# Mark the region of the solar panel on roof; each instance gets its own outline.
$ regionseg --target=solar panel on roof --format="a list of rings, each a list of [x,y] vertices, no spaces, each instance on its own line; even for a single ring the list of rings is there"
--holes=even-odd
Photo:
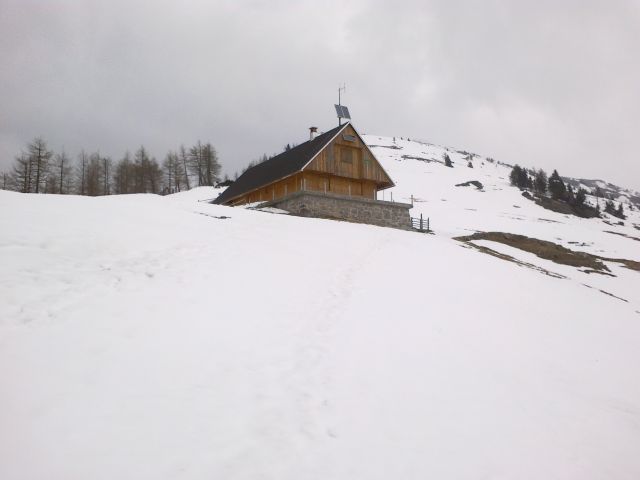
[[[347,107],[343,105],[334,105],[337,113],[337,117],[342,118],[351,119],[349,111]]]

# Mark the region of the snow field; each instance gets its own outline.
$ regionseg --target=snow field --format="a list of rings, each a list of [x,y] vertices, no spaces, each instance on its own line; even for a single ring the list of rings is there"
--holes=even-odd
[[[168,197],[140,195],[100,198],[35,196],[0,192],[0,377],[3,387],[0,410],[0,477],[9,479],[308,478],[559,478],[637,478],[640,473],[639,455],[640,382],[633,367],[638,361],[639,317],[633,306],[584,286],[575,279],[557,279],[478,252],[450,239],[448,234],[466,233],[476,218],[488,222],[519,222],[483,214],[467,218],[436,217],[437,236],[211,205],[196,201],[216,196],[209,188]],[[626,239],[609,235],[608,251],[623,251]],[[452,190],[469,199],[489,195],[465,189]],[[618,280],[632,283],[636,271]]]

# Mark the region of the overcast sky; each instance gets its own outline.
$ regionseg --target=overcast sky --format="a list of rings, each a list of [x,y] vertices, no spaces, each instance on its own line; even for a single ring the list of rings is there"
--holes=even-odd
[[[312,124],[326,131],[337,124],[334,108],[339,83],[346,82],[344,102],[351,110],[354,126],[362,133],[408,137],[473,151],[502,161],[559,170],[563,175],[605,179],[640,190],[640,0],[432,1],[303,1],[297,0],[239,1],[111,1],[0,0],[0,169],[7,168],[20,149],[35,136],[42,135],[56,152],[63,148],[74,156],[83,148],[117,158],[143,144],[160,161],[167,151],[199,140],[211,142],[217,149],[225,171],[230,174],[258,156],[279,152],[285,144],[304,141]]]

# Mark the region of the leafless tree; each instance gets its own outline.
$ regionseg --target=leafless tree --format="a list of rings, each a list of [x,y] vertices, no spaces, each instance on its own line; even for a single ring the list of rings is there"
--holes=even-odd
[[[124,157],[116,163],[116,165],[114,169],[113,178],[114,189],[116,194],[124,194],[133,193],[135,190],[135,170],[134,165],[131,161],[129,152],[126,152]]]
[[[53,153],[48,149],[46,143],[42,138],[38,137],[27,145],[27,151],[15,157],[11,173],[7,180],[7,184],[11,189],[25,193],[38,193],[46,191],[47,180],[47,176],[50,160]]]
[[[69,193],[71,189],[72,165],[64,150],[62,153],[54,155],[47,179],[46,193],[62,194]]]
[[[10,176],[10,185],[12,190],[18,191],[24,193],[30,193],[32,190],[32,162],[30,157],[23,152],[21,154],[15,157]]]
[[[48,149],[45,141],[41,137],[37,137],[27,147],[29,156],[33,164],[35,171],[35,193],[40,193],[40,191],[44,185],[45,180],[50,158],[54,153]]]
[[[189,190],[190,188],[189,178],[189,174],[187,166],[189,161],[188,159],[188,155],[184,146],[185,145],[181,145],[180,148],[180,160],[182,164],[185,183],[186,185],[186,189]]]
[[[96,152],[90,155],[85,174],[86,184],[86,195],[91,196],[98,196],[102,194],[101,182],[102,178],[102,168],[100,155]]]
[[[102,180],[101,184],[103,185],[102,194],[105,195],[110,195],[111,185],[111,179],[110,175],[112,162],[109,157],[103,157],[101,160],[101,164],[102,170],[101,172]]]
[[[176,152],[169,151],[166,156],[162,166],[163,170],[165,185],[164,191],[168,193],[172,193],[181,191],[181,188],[184,183],[184,175],[179,156]]]
[[[198,186],[212,186],[216,183],[221,168],[218,159],[217,153],[214,147],[209,143],[203,145],[199,140],[196,145],[192,147],[189,152],[191,173],[198,177]]]
[[[76,170],[76,192],[81,195],[87,195],[87,169],[89,162],[89,156],[83,149],[78,157],[78,164]]]
[[[142,145],[136,152],[134,156],[135,186],[135,193],[161,193],[162,177],[162,172],[155,158],[150,158],[145,148]]]

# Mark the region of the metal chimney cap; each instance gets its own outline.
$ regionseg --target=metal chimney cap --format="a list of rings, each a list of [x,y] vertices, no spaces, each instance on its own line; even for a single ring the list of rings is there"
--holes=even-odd
[[[317,127],[311,126],[313,127],[309,127],[309,140],[314,140],[315,137],[318,129]]]

